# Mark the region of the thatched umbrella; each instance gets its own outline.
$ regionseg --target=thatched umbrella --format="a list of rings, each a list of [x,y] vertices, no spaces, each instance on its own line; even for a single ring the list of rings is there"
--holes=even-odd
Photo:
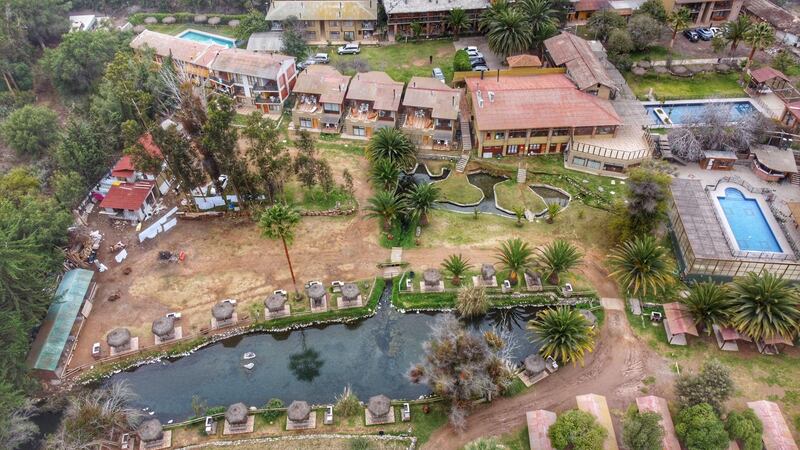
[[[217,25],[221,22],[221,18],[219,17],[212,17],[208,20],[208,24],[211,25]]]
[[[157,441],[163,438],[163,430],[161,422],[157,419],[153,418],[145,421],[141,423],[137,430],[137,432],[141,440],[146,442]]]
[[[374,396],[369,399],[367,408],[370,413],[375,417],[381,417],[386,416],[389,412],[391,407],[390,400],[387,396],[381,394],[381,395]]]
[[[308,289],[308,293],[309,297],[313,300],[321,301],[324,297],[326,293],[324,286],[320,284],[312,284]]]
[[[231,405],[226,411],[225,416],[226,421],[230,424],[243,424],[247,422],[248,418],[248,411],[247,406],[243,403],[239,402]]]
[[[306,401],[293,401],[289,406],[287,411],[288,419],[294,422],[302,422],[308,420],[310,415],[311,409],[309,405]]]
[[[171,317],[163,316],[153,321],[151,329],[154,335],[161,337],[171,336],[174,332],[175,328],[175,320]]]
[[[283,310],[286,302],[286,297],[283,295],[274,293],[267,297],[264,303],[267,309],[271,312],[278,312]]]
[[[228,24],[231,27],[236,27],[240,25],[240,21],[235,19],[229,21]]]
[[[196,15],[195,17],[194,15],[193,21],[196,23],[205,23],[208,19],[209,18],[205,15]]]
[[[107,342],[109,346],[116,348],[123,347],[129,344],[131,339],[131,335],[130,331],[126,328],[117,328],[108,333],[107,338]]]
[[[233,315],[234,307],[230,302],[218,302],[212,309],[212,315],[216,320],[221,321],[230,319]]]
[[[441,274],[439,270],[434,268],[429,268],[431,269],[426,269],[423,273],[423,277],[424,283],[428,286],[438,286],[442,278]]]
[[[357,300],[360,294],[360,290],[357,284],[353,283],[347,283],[342,286],[341,290],[342,294],[344,300],[348,302]]]
[[[530,354],[524,361],[525,371],[531,374],[536,374],[542,372],[546,369],[546,363],[544,359],[538,354]]]
[[[167,16],[162,19],[162,23],[165,24],[173,24],[176,22],[176,18],[172,16]]]
[[[584,309],[580,309],[579,312],[589,323],[590,326],[595,326],[597,323],[597,318],[591,311]]]
[[[493,265],[486,263],[488,264],[483,264],[481,268],[481,275],[483,280],[489,281],[496,275],[496,271]]]
[[[151,16],[144,19],[144,23],[150,25],[156,24],[158,23],[158,19],[154,17]]]

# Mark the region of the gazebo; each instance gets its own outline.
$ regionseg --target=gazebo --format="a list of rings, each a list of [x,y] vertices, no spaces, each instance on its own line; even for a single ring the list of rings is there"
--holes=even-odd
[[[524,361],[525,372],[529,375],[534,376],[546,371],[547,367],[546,361],[538,354],[530,354]]]
[[[784,150],[774,146],[762,144],[751,145],[750,151],[754,156],[751,168],[753,173],[764,181],[779,181],[799,172],[794,158],[794,153],[788,149]]]
[[[225,413],[224,435],[252,432],[253,430],[254,417],[249,415],[247,406],[243,403],[239,402],[229,406]]]
[[[362,298],[359,286],[355,283],[345,283],[341,288],[341,297],[338,298],[337,303],[338,309],[362,306]]]
[[[265,307],[265,317],[270,318],[285,316],[290,314],[290,307],[287,303],[287,297],[281,293],[273,293],[265,299],[264,303]]]
[[[426,292],[439,292],[444,290],[444,285],[441,273],[438,269],[430,268],[423,271],[422,278],[421,286],[421,291]]]
[[[579,313],[585,318],[591,328],[595,327],[597,323],[597,318],[594,313],[588,310],[584,309],[579,309]]]
[[[212,329],[227,325],[235,320],[235,306],[229,301],[223,301],[216,304],[212,307]]]
[[[153,419],[146,420],[140,424],[137,430],[137,434],[142,441],[150,445],[164,439],[165,434],[161,422],[157,419],[153,418]]]
[[[287,410],[287,430],[294,430],[315,428],[316,423],[316,414],[312,414],[311,406],[305,401],[293,401],[289,406]]]
[[[327,298],[327,294],[325,289],[323,285],[319,283],[316,283],[309,286],[308,291],[307,290],[311,303],[312,309],[317,308],[322,308],[326,307]]]
[[[116,328],[107,334],[107,343],[111,349],[111,356],[121,353],[137,350],[138,348],[138,337],[133,337],[128,329],[120,327],[121,328]]]
[[[391,400],[385,395],[382,394],[371,397],[368,402],[366,410],[366,425],[390,423],[394,423],[395,419],[394,415],[394,411],[391,405]]]
[[[151,329],[152,333],[156,336],[157,340],[162,342],[170,340],[175,337],[175,320],[171,317],[164,316],[160,317],[153,321]]]

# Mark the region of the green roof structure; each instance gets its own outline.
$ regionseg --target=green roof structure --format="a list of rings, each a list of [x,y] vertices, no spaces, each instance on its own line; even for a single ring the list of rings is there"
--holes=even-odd
[[[34,341],[27,360],[28,367],[36,371],[51,372],[55,374],[63,352],[84,300],[90,288],[94,272],[83,269],[75,269],[66,273],[58,287],[53,301]]]

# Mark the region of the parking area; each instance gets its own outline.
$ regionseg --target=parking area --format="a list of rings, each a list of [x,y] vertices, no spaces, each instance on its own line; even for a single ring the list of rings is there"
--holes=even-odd
[[[504,65],[501,57],[497,55],[489,49],[487,41],[485,37],[479,36],[481,37],[467,37],[461,38],[453,42],[453,45],[456,50],[462,49],[469,46],[473,46],[478,47],[479,51],[484,55],[484,58],[489,69],[498,69],[503,68]]]

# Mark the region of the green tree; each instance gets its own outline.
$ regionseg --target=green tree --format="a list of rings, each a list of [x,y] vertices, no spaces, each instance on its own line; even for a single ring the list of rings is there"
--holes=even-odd
[[[76,172],[72,171],[63,172],[59,171],[54,174],[51,182],[56,200],[62,205],[69,209],[76,208],[83,200],[87,196],[87,192],[85,188],[87,184],[85,180]]]
[[[726,40],[722,34],[717,34],[712,38],[711,43],[712,51],[717,54],[721,54],[725,49],[728,45]]]
[[[406,208],[404,199],[392,192],[386,191],[378,191],[374,196],[368,199],[368,205],[365,209],[369,212],[365,216],[382,220],[384,230],[388,232],[392,228],[392,224],[402,215]]]
[[[214,96],[208,101],[207,112],[207,120],[203,126],[200,142],[202,147],[207,155],[212,155],[217,164],[220,171],[228,176],[228,182],[233,188],[240,206],[245,206],[244,189],[247,185],[247,171],[245,161],[240,155],[237,145],[238,139],[237,127],[232,126],[236,115],[235,106],[232,99],[226,96]],[[224,194],[222,189],[219,189],[219,193],[227,203],[227,198]]]
[[[540,50],[543,41],[551,37],[557,33],[559,22],[557,16],[557,12],[554,8],[551,0],[521,0],[514,6],[521,9],[531,27],[533,33],[532,40],[533,46]]]
[[[416,21],[414,21],[409,25],[412,35],[413,39],[419,39],[423,32],[423,26],[420,22]]]
[[[628,410],[623,420],[623,427],[622,440],[626,447],[631,450],[662,450],[662,439],[664,435],[664,429],[660,422],[662,418],[660,414],[653,412],[639,412],[634,406]]]
[[[637,51],[643,51],[652,45],[655,41],[659,39],[663,25],[656,19],[647,14],[636,14],[628,21],[627,29],[633,45],[633,49]]]
[[[681,7],[681,8],[669,14],[667,17],[666,23],[672,32],[669,48],[672,50],[677,34],[681,31],[688,27],[692,22],[691,15],[691,11],[685,7]]]
[[[173,125],[165,130],[160,127],[156,127],[152,130],[153,140],[162,152],[165,158],[169,172],[177,179],[183,192],[188,194],[193,189],[201,185],[205,180],[203,172],[193,150],[190,146],[190,142],[178,131],[177,126]]]
[[[20,156],[26,156],[37,158],[45,155],[58,139],[59,135],[59,124],[57,114],[50,109],[40,106],[27,105],[12,112],[4,122],[0,123],[0,132],[4,141]]]
[[[562,207],[557,203],[548,203],[547,206],[547,217],[546,222],[552,224],[555,220],[556,217],[561,213]]]
[[[587,26],[590,32],[595,38],[604,42],[606,41],[614,29],[621,29],[625,27],[625,19],[613,10],[611,9],[603,9],[592,14],[587,23]]]
[[[740,42],[744,40],[753,24],[750,18],[746,15],[739,15],[733,20],[727,22],[722,26],[724,39],[730,43],[730,54],[733,54],[737,49]]]
[[[78,173],[86,184],[87,188],[100,180],[106,173],[108,168],[115,159],[115,155],[109,151],[108,137],[98,122],[83,121],[79,119],[72,119],[66,126],[61,143],[55,150],[55,159],[61,169]]]
[[[724,450],[728,448],[729,444],[729,438],[721,421],[710,405],[701,403],[694,406],[688,407],[681,410],[678,415],[675,427],[676,433],[685,447],[690,450]]]
[[[775,43],[775,31],[769,23],[759,21],[751,26],[744,36],[744,42],[751,48],[745,69],[749,68],[752,63],[753,58],[757,50],[763,50]]]
[[[634,14],[646,14],[648,15],[662,24],[666,22],[667,17],[667,13],[664,6],[663,2],[659,0],[647,0],[641,4]]]
[[[255,10],[250,10],[247,15],[242,18],[234,30],[234,36],[237,40],[246,41],[253,33],[270,31],[269,21],[265,20],[263,12]]]
[[[71,6],[71,2],[62,0],[5,0],[4,5],[4,14],[8,21],[8,26],[18,27],[19,30],[23,30],[29,41],[44,48],[46,44],[56,40],[69,30],[69,13]]]
[[[309,53],[309,47],[299,31],[295,28],[296,18],[290,18],[290,20],[284,21],[283,30],[281,37],[282,41],[282,47],[281,52],[288,55],[293,56],[298,60],[304,60]]]
[[[725,427],[731,439],[739,442],[741,450],[762,450],[763,446],[763,423],[750,408],[740,412],[733,411],[728,414]]]
[[[673,280],[672,271],[672,266],[668,259],[667,250],[658,244],[653,235],[635,238],[618,245],[607,258],[612,271],[609,276],[616,280],[627,292],[634,296],[656,295],[658,291],[663,289]]]
[[[569,271],[580,263],[583,255],[578,250],[575,246],[564,240],[556,240],[538,249],[537,250],[537,264],[541,269],[543,274],[547,279],[550,284],[557,285],[560,283],[560,275]]]
[[[382,128],[373,135],[368,144],[366,150],[367,155],[370,160],[375,161],[382,159],[386,159],[396,164],[401,170],[412,166],[416,158],[416,149],[414,145],[402,131],[394,128]]]
[[[603,448],[603,443],[608,433],[605,428],[598,424],[594,416],[586,412],[578,410],[570,410],[559,415],[554,424],[550,426],[548,433],[551,443],[556,450],[597,450]]]
[[[456,309],[462,317],[476,317],[485,315],[489,308],[489,300],[483,287],[479,286],[474,286],[464,285],[459,290],[456,299]]]
[[[797,336],[797,331],[800,324],[800,310],[798,310],[798,294],[796,289],[785,280],[769,272],[765,271],[761,274],[750,273],[744,277],[735,280],[731,286],[731,323],[739,332],[756,340],[767,339],[777,337],[792,340]]]
[[[468,54],[465,50],[460,49],[454,54],[453,61],[453,70],[457,72],[467,72],[472,70]]]
[[[609,55],[626,55],[634,50],[634,43],[630,32],[623,29],[612,29],[607,39],[606,46]],[[640,17],[646,17],[645,15]]]
[[[32,401],[24,399],[23,395],[20,391],[16,390],[8,383],[0,380],[0,448],[11,450],[15,450],[28,443],[35,437],[38,432],[38,426],[32,422],[31,418],[36,409]],[[20,355],[20,360],[24,360],[26,351]]]
[[[372,164],[371,171],[371,179],[377,188],[388,191],[392,191],[396,188],[402,173],[396,163],[389,159],[378,159]]]
[[[541,344],[540,353],[546,357],[551,357],[564,364],[570,362],[574,364],[579,363],[583,367],[585,352],[592,352],[595,346],[595,334],[586,318],[576,309],[561,306],[540,311],[535,318],[528,323],[528,329],[533,335],[533,340]]]
[[[470,24],[469,19],[464,9],[460,8],[453,8],[450,12],[447,18],[446,22],[448,27],[453,33],[453,39],[458,40],[459,35],[462,30],[469,28]]]
[[[440,191],[437,185],[432,183],[420,183],[414,185],[411,190],[404,194],[406,204],[413,217],[419,220],[420,225],[425,226],[428,224],[429,220],[428,214],[440,197]]]
[[[462,254],[450,254],[442,264],[442,268],[452,276],[452,283],[457,286],[461,284],[461,278],[472,266],[468,258],[464,258]]]
[[[103,74],[107,63],[111,61],[118,50],[122,49],[126,42],[125,35],[115,32],[101,30],[99,31],[79,31],[66,34],[58,47],[46,50],[41,61],[42,66],[48,74],[56,88],[62,93],[76,95],[91,92]]]
[[[693,284],[690,288],[688,296],[679,300],[686,306],[696,325],[701,329],[705,328],[709,335],[712,331],[712,325],[722,326],[727,325],[730,315],[730,304],[727,290],[724,285],[718,284],[710,281],[708,282],[700,282]]]
[[[290,172],[289,168],[292,163],[291,158],[282,142],[282,134],[276,122],[271,119],[264,117],[260,112],[253,112],[247,118],[247,122],[241,134],[247,141],[246,154],[249,162],[249,166],[255,169],[251,176],[260,187],[262,192],[270,202],[275,202],[283,193],[283,189]]]
[[[291,206],[284,203],[278,203],[266,209],[262,214],[259,221],[259,226],[264,237],[274,240],[281,240],[284,250],[290,272],[296,293],[297,291],[296,279],[289,254],[288,247],[294,239],[296,228],[301,219],[299,212]]]
[[[516,285],[520,277],[524,272],[528,268],[533,264],[533,250],[529,247],[527,243],[518,238],[514,238],[502,242],[497,250],[496,257],[500,264],[504,269],[509,270],[509,279],[512,285]]]
[[[770,63],[772,67],[782,72],[786,73],[790,69],[797,64],[796,60],[789,52],[784,49],[782,49],[774,56]]]
[[[534,34],[530,23],[524,13],[519,8],[505,8],[496,13],[485,13],[486,19],[481,21],[481,28],[486,34],[489,48],[495,53],[504,58],[510,55],[522,52],[531,47],[534,41]]]
[[[723,404],[733,394],[735,387],[728,368],[715,359],[706,361],[697,375],[683,374],[676,382],[675,388],[678,401],[683,408],[700,404],[708,404],[718,412],[722,411]]]

